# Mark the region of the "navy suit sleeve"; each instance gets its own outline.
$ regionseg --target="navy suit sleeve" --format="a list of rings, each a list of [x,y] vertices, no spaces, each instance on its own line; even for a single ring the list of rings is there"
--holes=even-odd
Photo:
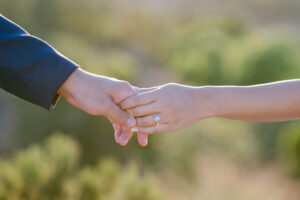
[[[45,42],[29,34],[24,29],[0,15],[0,87],[10,93],[30,102],[43,107],[49,110],[53,109],[59,97],[57,91],[65,81],[78,66],[74,63],[63,56]]]

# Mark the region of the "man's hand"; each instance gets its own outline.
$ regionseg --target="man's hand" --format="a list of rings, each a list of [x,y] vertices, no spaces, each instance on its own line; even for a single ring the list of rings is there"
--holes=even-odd
[[[122,81],[101,76],[94,75],[79,69],[74,72],[62,86],[58,91],[69,103],[82,110],[92,115],[101,115],[109,117],[113,122],[123,125],[127,125],[130,127],[134,127],[136,123],[135,119],[126,112],[122,110],[116,105],[124,99],[135,94],[136,94],[133,89],[128,82]]]
[[[71,104],[80,109],[92,115],[99,115],[106,116],[111,122],[115,131],[115,140],[123,146],[127,144],[132,135],[131,127],[135,127],[136,123],[135,118],[125,111],[124,111],[117,105],[123,100],[138,93],[144,91],[131,86],[128,82],[102,76],[91,74],[80,69],[78,69],[73,73],[61,87],[58,92]],[[138,142],[143,146],[147,145],[145,134],[138,133]]]

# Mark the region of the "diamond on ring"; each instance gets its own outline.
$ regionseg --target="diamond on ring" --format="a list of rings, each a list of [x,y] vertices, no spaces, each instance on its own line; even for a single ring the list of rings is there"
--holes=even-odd
[[[158,115],[154,115],[154,120],[157,124],[160,120],[160,116]]]

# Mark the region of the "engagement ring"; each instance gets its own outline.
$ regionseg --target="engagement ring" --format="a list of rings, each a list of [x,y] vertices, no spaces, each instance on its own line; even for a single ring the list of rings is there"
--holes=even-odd
[[[156,115],[153,115],[154,120],[156,124],[157,126],[160,120],[161,119],[159,114],[154,114]]]

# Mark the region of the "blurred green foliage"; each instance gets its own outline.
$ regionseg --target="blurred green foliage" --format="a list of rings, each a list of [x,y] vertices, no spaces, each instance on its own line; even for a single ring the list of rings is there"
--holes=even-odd
[[[291,35],[282,34],[271,30],[258,28],[237,17],[215,17],[158,15],[139,11],[121,12],[110,0],[10,0],[0,2],[0,12],[22,26],[31,33],[47,41],[62,53],[76,62],[88,71],[127,80],[132,83],[144,86],[143,77],[151,77],[155,80],[156,74],[152,74],[144,68],[155,65],[156,70],[166,71],[173,80],[188,84],[197,85],[253,84],[300,77],[300,61],[299,40]],[[249,123],[226,120],[205,120],[194,126],[179,132],[162,135],[151,136],[148,147],[143,149],[137,145],[135,138],[124,149],[114,142],[112,128],[108,121],[102,117],[90,116],[76,109],[61,99],[55,110],[50,113],[27,103],[11,98],[7,103],[0,106],[16,110],[13,120],[16,145],[9,153],[42,141],[55,131],[60,130],[70,135],[74,141],[61,136],[50,138],[45,146],[33,146],[9,160],[1,162],[0,194],[4,194],[3,199],[52,199],[52,197],[63,199],[99,199],[158,199],[156,190],[152,183],[153,177],[140,178],[139,169],[134,166],[126,167],[112,160],[98,162],[104,155],[123,162],[134,160],[142,169],[146,166],[158,170],[176,171],[190,178],[195,177],[192,165],[202,153],[211,154],[220,154],[231,158],[244,167],[249,168],[257,163],[263,165],[271,161],[282,163],[296,175],[300,172],[298,123]],[[152,85],[158,85],[154,80]]]
[[[221,22],[217,21],[198,21],[182,24],[176,29],[167,34],[162,47],[160,53],[167,66],[186,82],[196,85],[219,84],[254,84],[263,83],[285,79],[296,78],[299,76],[300,63],[299,58],[300,54],[299,49],[296,45],[297,41],[289,38],[274,34],[272,35],[253,31],[246,27],[237,20],[226,19]]]
[[[277,149],[281,162],[287,169],[291,174],[297,176],[295,177],[300,177],[300,124],[298,123],[292,123],[281,129],[278,138],[277,145]]]
[[[0,199],[7,200],[16,200],[21,199],[26,200],[55,199],[74,200],[78,199],[90,200],[109,199],[132,200],[138,200],[142,199],[149,200],[157,200],[162,199],[162,195],[153,176],[148,172],[144,171],[143,175],[140,174],[140,169],[135,163],[121,168],[120,163],[113,159],[103,159],[92,167],[83,167],[79,165],[80,155],[80,150],[78,144],[70,138],[58,133],[54,133],[49,139],[47,139],[44,145],[34,145],[18,153],[10,159],[0,161]]]

